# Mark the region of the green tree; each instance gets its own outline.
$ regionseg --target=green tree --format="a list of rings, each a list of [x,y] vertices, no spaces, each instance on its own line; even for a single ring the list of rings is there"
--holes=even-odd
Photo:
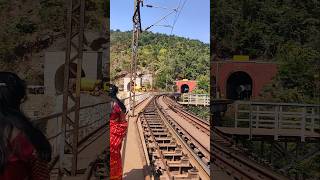
[[[192,40],[180,37],[150,32],[143,32],[139,40],[138,63],[138,70],[144,72],[150,72],[154,74],[155,84],[160,89],[170,88],[175,84],[174,81],[181,79],[189,79],[198,80],[198,77],[207,76],[206,78],[209,79],[209,45],[196,40]],[[114,71],[116,67],[121,67],[123,71],[129,71],[131,56],[131,32],[121,32],[117,30],[115,31],[111,31],[111,63],[112,67],[111,70]],[[120,58],[125,56],[129,59]]]

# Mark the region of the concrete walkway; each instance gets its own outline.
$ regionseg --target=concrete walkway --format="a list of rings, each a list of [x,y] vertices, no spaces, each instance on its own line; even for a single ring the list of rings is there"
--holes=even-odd
[[[122,151],[123,169],[123,176],[125,180],[142,180],[144,179],[144,175],[143,170],[145,164],[143,163],[143,159],[145,158],[143,153],[143,149],[140,138],[139,133],[136,122],[137,120],[137,116],[135,117],[130,117],[128,121],[129,121],[129,124],[127,138],[124,142]],[[150,100],[150,97],[149,99],[142,103],[135,111],[136,114],[142,110],[147,104]]]

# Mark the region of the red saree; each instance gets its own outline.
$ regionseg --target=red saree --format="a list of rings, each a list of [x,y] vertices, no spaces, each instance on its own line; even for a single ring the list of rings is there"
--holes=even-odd
[[[10,148],[12,152],[8,158],[8,161],[4,171],[0,176],[0,180],[46,180],[50,179],[49,175],[49,171],[47,167],[47,163],[39,160],[35,155],[35,151],[33,146],[25,136],[21,133],[19,133],[10,144]]]
[[[110,117],[110,180],[122,180],[122,167],[121,152],[120,154],[123,138],[125,137],[128,125],[127,121],[125,121],[125,113],[123,113],[120,107],[117,103],[113,103],[112,111]]]

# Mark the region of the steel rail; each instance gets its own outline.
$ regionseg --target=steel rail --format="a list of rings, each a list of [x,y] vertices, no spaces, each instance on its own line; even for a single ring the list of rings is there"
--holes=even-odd
[[[169,115],[162,111],[160,107],[158,106],[160,112],[161,112],[163,119],[164,119],[168,122],[167,126],[169,126],[179,139],[181,142],[192,155],[196,160],[202,168],[207,174],[209,177],[210,175],[210,171],[209,164],[206,164],[193,150],[197,148],[202,155],[208,159],[209,159],[208,154],[210,157],[210,150],[207,149],[197,140],[187,131],[177,123],[175,123],[175,126],[171,126],[173,125],[169,122],[174,122],[174,119],[169,116]],[[177,127],[181,129],[184,133],[182,134],[186,137],[189,137],[187,141],[183,138],[181,134],[176,131]],[[192,141],[190,142],[196,147],[191,147],[191,144],[189,144],[186,142],[191,139]],[[206,154],[207,156],[203,155]],[[205,151],[204,153],[202,152]]]
[[[163,154],[161,152],[160,148],[157,144],[156,142],[156,148],[159,153],[161,160],[164,165],[166,165],[166,163],[164,159],[165,159]],[[156,141],[156,139],[152,131],[151,132],[151,128],[149,124],[150,123],[146,123],[149,129],[150,129],[150,133],[152,138],[155,143]],[[171,173],[170,175],[169,170],[167,166],[165,166],[166,172],[166,173],[170,179],[172,178]],[[145,118],[145,114],[142,114],[142,116],[147,122],[146,116]]]
[[[192,122],[198,125],[202,128],[203,128],[205,133],[210,136],[210,125],[208,121],[203,120],[189,112],[185,111],[184,109],[179,107],[180,106],[175,105],[171,102],[169,102],[164,96],[164,100],[170,109],[176,113],[180,115],[191,122]],[[199,127],[198,129],[200,129]]]
[[[181,126],[171,117],[167,114],[161,110],[160,105],[158,107],[164,116],[165,114],[166,120],[167,120],[171,121],[169,122],[170,125],[173,129],[177,129],[177,127],[184,132],[183,135],[186,136],[186,135],[189,137],[188,140],[192,140],[191,141],[195,147],[193,147],[187,143],[186,142],[185,140],[181,139],[184,144],[185,142],[186,147],[188,147],[192,149],[191,152],[196,159],[198,159],[198,160],[205,171],[209,174],[210,174],[208,164],[205,164],[201,158],[192,150],[196,148],[202,153],[202,155],[205,157],[209,160],[210,158],[210,149],[208,149],[201,144],[197,139],[193,137],[192,133],[189,132]],[[179,137],[183,136],[179,134],[175,131]],[[170,122],[172,122],[176,125],[174,126],[172,126],[172,124]],[[163,97],[165,97],[164,95]]]
[[[154,108],[153,112],[155,113],[155,116],[159,116],[161,124],[163,125],[164,129],[166,129],[170,131],[175,134],[173,134],[169,133],[175,137],[171,137],[174,142],[176,138],[182,146],[181,147],[185,149],[188,153],[190,158],[191,155],[194,159],[191,163],[189,159],[189,162],[191,166],[191,167],[195,167],[203,169],[202,174],[203,177],[205,173],[208,179],[210,175],[210,171],[207,163],[206,165],[204,162],[193,150],[185,141],[176,131],[176,129],[171,126],[168,119],[169,117],[162,111],[158,101],[156,100],[160,97],[158,96],[160,95],[156,96],[150,101],[142,113],[143,121],[141,122],[145,121],[145,123],[148,129],[150,129],[150,134],[153,141],[156,142],[156,140],[156,139],[153,134],[150,126],[146,117],[143,113],[149,113],[148,108]],[[166,161],[164,159],[163,155],[160,150],[158,145],[156,144],[156,148],[159,153],[161,160],[163,164],[166,165]],[[210,156],[209,150],[206,150],[208,155]],[[165,166],[166,170],[167,172],[169,167]],[[200,165],[194,165],[195,161],[196,162]],[[174,119],[170,119],[171,122]],[[206,149],[204,146],[202,149]],[[154,106],[155,107],[150,107],[150,106]],[[201,145],[197,145],[198,147]],[[192,142],[195,144],[197,143]],[[184,133],[187,134],[187,132]],[[191,139],[191,137],[188,138]]]

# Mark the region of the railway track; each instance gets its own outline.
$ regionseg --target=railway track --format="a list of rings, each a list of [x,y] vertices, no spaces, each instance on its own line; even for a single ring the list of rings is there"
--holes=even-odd
[[[211,165],[216,166],[227,174],[231,179],[240,180],[285,180],[289,179],[289,178],[268,166],[262,165],[254,160],[253,158],[248,157],[248,154],[244,152],[244,150],[236,146],[232,139],[226,136],[218,130],[214,128],[210,131],[210,123],[199,118],[191,113],[187,111],[181,106],[169,98],[164,96],[156,97],[156,99],[162,98],[163,103],[167,104],[167,108],[174,112],[180,116],[186,121],[191,124],[199,130],[207,135],[211,135],[210,147],[211,151],[206,152],[202,145],[201,141],[197,143],[190,143],[193,141],[197,141],[192,136],[195,136],[195,132],[191,132],[183,131],[183,128],[179,127],[176,130],[177,134],[182,134],[181,136],[189,146],[195,154],[199,155],[198,160],[200,158],[205,165],[210,165],[210,162],[206,163],[207,158],[204,155],[208,152],[211,157]],[[164,114],[166,120],[174,128],[176,128],[178,123],[172,118],[164,112],[167,111],[160,106],[155,99],[155,104],[158,107],[160,113]]]
[[[286,180],[288,178],[281,174],[274,171],[272,168],[263,166],[251,159],[239,148],[235,146],[231,138],[227,137],[215,128],[210,131],[210,126],[209,122],[203,120],[189,112],[169,98],[163,95],[161,96],[155,96],[142,111],[139,116],[143,133],[142,139],[146,146],[147,150],[147,157],[149,160],[151,168],[149,173],[154,177],[166,179],[189,179],[193,180],[204,179],[210,179],[210,166],[215,166],[224,171],[230,179],[240,180]],[[108,163],[108,158],[104,152],[92,162],[86,173],[86,179],[104,179],[109,176],[104,164]],[[210,145],[204,143],[206,138],[210,138],[210,134],[213,140],[209,141]],[[187,126],[191,126],[199,131],[190,131]],[[196,135],[202,133],[201,139]],[[212,159],[210,162],[210,156]]]
[[[186,120],[197,128],[201,131],[210,136],[210,122],[207,121],[202,119],[187,111],[179,104],[178,104],[168,97],[164,97],[164,102],[168,105],[170,109],[181,116]]]
[[[205,147],[186,130],[175,121],[166,111],[164,106],[158,100],[164,96],[157,96],[147,105],[140,115],[140,119],[144,133],[144,141],[146,145],[148,154],[152,169],[152,176],[167,179],[210,179],[210,162],[208,158],[210,155],[209,148]]]

